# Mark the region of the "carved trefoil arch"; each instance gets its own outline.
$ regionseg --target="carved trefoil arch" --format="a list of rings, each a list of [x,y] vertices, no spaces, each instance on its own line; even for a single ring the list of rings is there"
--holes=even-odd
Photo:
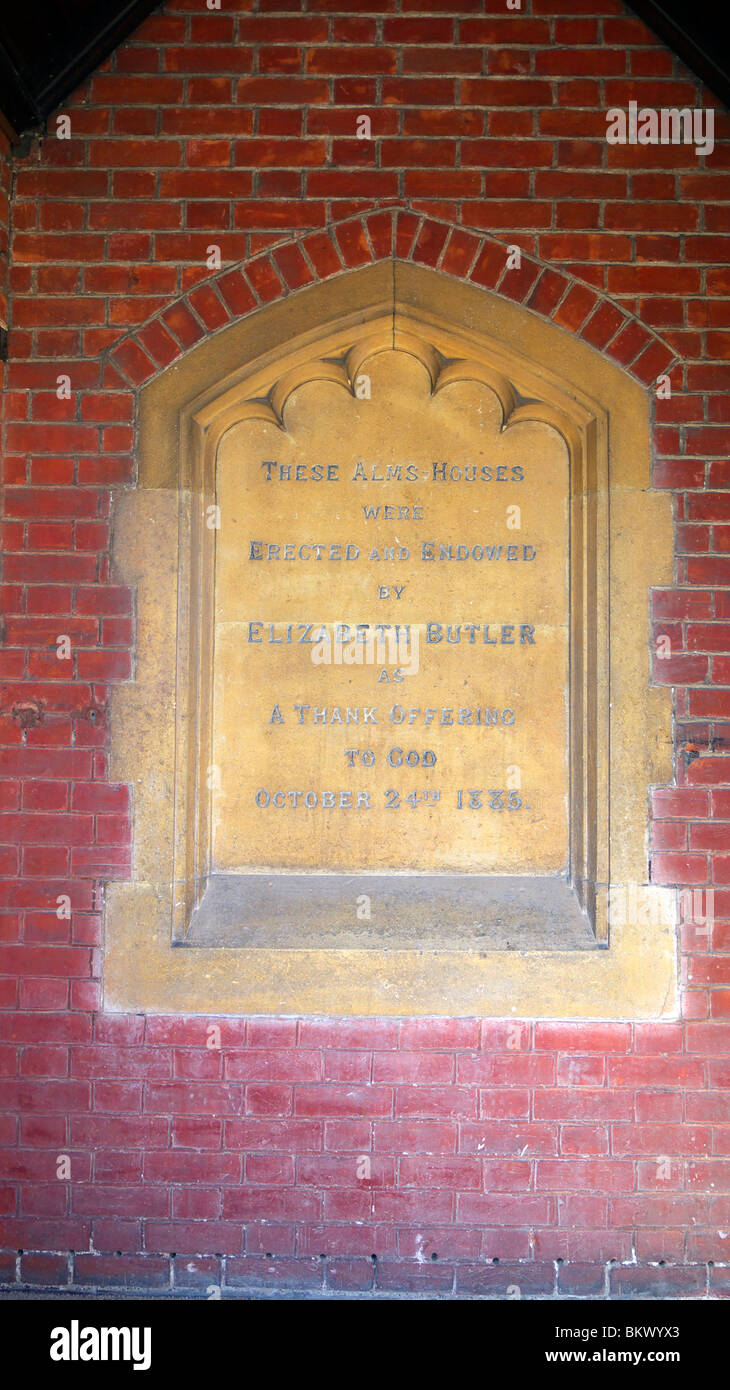
[[[537,421],[564,440],[569,460],[568,880],[594,935],[596,951],[579,953],[586,989],[576,1003],[579,1015],[615,1017],[623,986],[625,1014],[644,1008],[654,1017],[674,1006],[671,897],[646,885],[648,788],[667,774],[669,721],[666,694],[648,689],[648,586],[667,578],[672,530],[664,497],[650,493],[647,396],[619,369],[553,326],[485,291],[455,284],[434,272],[396,263],[357,271],[261,311],[213,338],[140,393],[140,497],[156,495],[165,513],[164,532],[175,535],[174,556],[167,556],[168,581],[175,572],[175,609],[149,619],[169,651],[174,628],[175,680],[165,677],[172,707],[165,729],[164,797],[169,813],[169,851],[160,852],[161,820],[140,813],[138,890],[155,898],[155,953],[170,952],[162,972],[183,973],[173,997],[197,1008],[192,979],[209,962],[215,977],[236,959],[235,1009],[285,1005],[276,977],[282,970],[290,1002],[335,1012],[508,1012],[507,998],[535,1016],[571,1016],[566,966],[569,954],[555,937],[541,952],[454,951],[427,940],[428,967],[424,981],[423,952],[398,949],[400,985],[378,986],[386,951],[376,943],[360,948],[354,938],[344,950],[280,950],[203,947],[180,953],[217,870],[212,851],[212,818],[216,787],[213,739],[216,528],[209,520],[217,498],[217,461],[225,435],[250,420],[286,431],[288,403],[316,380],[352,396],[366,365],[393,351],[420,365],[434,398],[458,383],[475,383],[498,401],[502,433]],[[636,883],[662,906],[651,926],[607,921],[610,885]],[[143,534],[131,494],[119,519],[119,575],[145,587],[144,563],[129,561]],[[120,729],[139,729],[140,691],[118,695]],[[636,954],[654,962],[654,980],[636,980]],[[297,958],[307,957],[302,994],[291,981]],[[633,964],[628,981],[621,943],[630,941]],[[326,982],[334,964],[341,991],[334,997]],[[114,770],[118,776],[134,773],[128,755]],[[622,979],[624,985],[601,989],[600,975]],[[119,915],[131,889],[118,885]],[[448,977],[454,970],[460,983],[449,992]],[[145,659],[140,641],[138,680]],[[625,535],[629,515],[636,534]]]

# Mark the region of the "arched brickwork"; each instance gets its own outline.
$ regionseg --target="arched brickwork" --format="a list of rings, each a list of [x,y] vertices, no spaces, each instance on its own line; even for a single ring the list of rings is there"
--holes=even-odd
[[[677,364],[676,353],[658,334],[579,279],[521,252],[519,268],[509,268],[509,249],[502,240],[401,208],[387,208],[340,221],[322,230],[295,237],[234,267],[224,269],[199,284],[113,346],[109,358],[132,386],[141,386],[204,337],[264,304],[345,271],[392,258],[428,266],[461,281],[492,290],[566,329],[606,354],[647,387]]]

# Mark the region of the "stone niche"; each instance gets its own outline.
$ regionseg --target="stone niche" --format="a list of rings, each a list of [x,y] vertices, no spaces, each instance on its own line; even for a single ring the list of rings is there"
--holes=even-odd
[[[139,487],[119,497],[115,517],[115,578],[138,589],[138,649],[135,681],[114,694],[111,774],[135,788],[134,879],[109,888],[104,982],[106,1007],[195,1012],[431,1014],[556,1017],[671,1017],[676,1009],[674,897],[647,883],[648,793],[671,775],[669,693],[649,686],[648,587],[671,581],[671,517],[667,498],[651,491],[647,394],[615,365],[527,311],[429,271],[398,264],[361,270],[262,310],[200,346],[139,394]]]

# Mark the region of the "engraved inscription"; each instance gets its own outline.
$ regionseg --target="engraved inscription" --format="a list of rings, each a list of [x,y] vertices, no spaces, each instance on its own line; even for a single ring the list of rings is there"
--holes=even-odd
[[[253,868],[561,873],[568,860],[568,450],[555,428],[531,419],[502,430],[501,406],[488,386],[455,380],[433,395],[423,365],[404,352],[387,351],[370,359],[371,397],[363,401],[324,380],[299,386],[286,403],[284,431],[261,419],[231,427],[220,444],[217,474],[213,755],[219,775],[213,786],[213,860],[218,871],[240,872]]]

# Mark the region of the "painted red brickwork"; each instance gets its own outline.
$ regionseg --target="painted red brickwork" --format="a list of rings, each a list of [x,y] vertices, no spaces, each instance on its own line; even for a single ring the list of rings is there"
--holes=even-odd
[[[9,155],[9,139],[0,129],[0,326],[5,327],[7,323],[7,283],[8,241],[11,171]]]
[[[9,155],[9,141],[4,132],[0,129],[0,340],[4,345],[7,325],[7,291],[10,199],[11,181],[11,167]],[[0,358],[0,393],[3,387],[5,370],[4,355],[4,346]],[[3,404],[0,398],[0,421],[2,418]]]
[[[524,0],[524,13],[483,0],[227,0],[213,13],[199,0],[169,0],[70,100],[71,139],[49,132],[13,161],[10,346],[4,402],[5,501],[0,735],[2,739],[0,1030],[0,1280],[27,1285],[205,1290],[208,1286],[482,1294],[611,1296],[730,1294],[730,426],[729,118],[716,112],[716,149],[703,167],[690,147],[607,146],[606,108],[712,104],[712,99],[619,0]],[[668,371],[673,397],[655,402],[655,485],[673,491],[676,517],[676,585],[653,595],[657,633],[671,636],[673,659],[656,662],[655,679],[676,684],[676,785],[654,793],[654,880],[715,890],[712,928],[682,928],[683,1021],[665,1025],[508,1023],[469,1020],[221,1019],[222,1049],[206,1048],[208,1019],[121,1017],[99,1013],[103,881],[129,872],[129,789],[108,782],[110,684],[132,677],[134,595],[110,579],[109,534],[117,488],[134,485],[134,390],[217,329],[271,300],[355,266],[397,255],[487,287],[558,323],[624,366],[649,389]],[[523,248],[522,269],[506,271],[505,244]],[[357,115],[371,116],[373,140],[356,140]],[[57,896],[72,896],[72,920],[56,917]],[[221,246],[223,269],[206,268],[209,245]],[[71,658],[59,661],[57,635],[71,636]],[[71,399],[58,399],[58,376],[71,376]],[[7,173],[0,177],[0,256]],[[70,1157],[71,1180],[57,1176],[60,1155]]]

